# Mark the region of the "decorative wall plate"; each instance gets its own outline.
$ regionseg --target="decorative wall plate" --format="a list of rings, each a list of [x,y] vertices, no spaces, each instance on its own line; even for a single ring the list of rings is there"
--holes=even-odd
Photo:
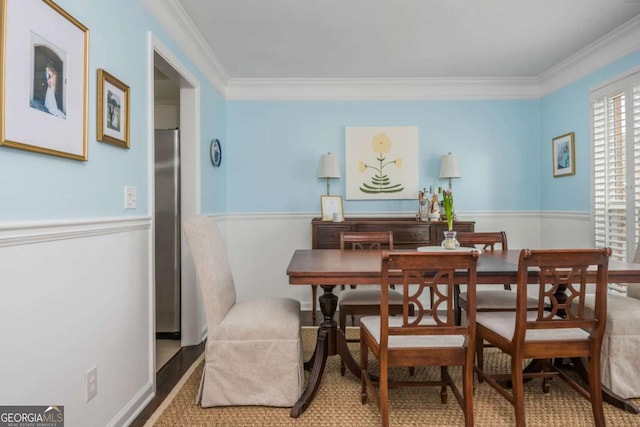
[[[211,141],[210,152],[211,161],[214,167],[218,167],[221,165],[222,159],[222,153],[220,141],[217,138]]]

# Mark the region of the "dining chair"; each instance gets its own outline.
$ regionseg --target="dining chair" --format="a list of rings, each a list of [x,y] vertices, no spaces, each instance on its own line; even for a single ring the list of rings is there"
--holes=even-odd
[[[516,307],[516,293],[512,291],[510,283],[503,283],[503,289],[483,289],[485,286],[476,291],[476,312],[491,311],[513,311]],[[493,252],[497,250],[508,251],[508,245],[506,232],[502,231],[495,232],[457,232],[457,239],[462,247],[474,247],[484,252]],[[460,324],[462,310],[466,311],[467,305],[467,293],[458,287],[456,287],[456,323]],[[527,308],[534,311],[537,307],[537,299],[532,297],[527,297]]]
[[[292,407],[301,395],[304,379],[300,319],[300,302],[289,298],[265,297],[236,301],[236,291],[224,243],[214,218],[198,216],[184,222],[183,228],[193,260],[205,310],[207,326],[207,339],[205,351],[205,363],[196,403],[204,407],[242,405]]]
[[[636,405],[627,399],[640,398],[640,367],[637,356],[640,352],[640,290],[639,284],[627,284],[627,295],[607,293],[607,304],[606,323],[601,352],[601,370],[602,384],[612,393],[625,400],[625,404],[635,406],[635,414],[638,410]],[[585,309],[587,313],[587,317],[592,316],[595,306],[595,295],[589,293],[585,298]],[[640,264],[640,241],[633,260],[634,263]]]
[[[367,285],[364,289],[349,289],[341,291],[338,303],[339,323],[339,327],[346,335],[346,329],[347,317],[351,316],[353,326],[355,315],[374,315],[380,313],[381,292],[379,288],[374,290],[372,286]],[[345,250],[379,250],[384,249],[393,250],[393,233],[389,231],[382,232],[340,232],[340,249]],[[395,291],[389,291],[390,314],[402,314],[402,294]],[[346,371],[344,363],[340,361],[340,374],[344,376]],[[346,342],[359,342],[359,339],[347,338]]]
[[[490,312],[480,312],[476,314],[477,351],[478,357],[476,371],[480,381],[486,380],[501,395],[514,406],[516,426],[526,426],[523,379],[543,377],[542,386],[545,393],[550,392],[549,378],[559,376],[591,402],[594,424],[598,426],[605,426],[601,388],[600,355],[606,316],[608,262],[611,249],[593,249],[522,250],[519,257],[516,292],[517,296],[516,311]],[[482,340],[486,340],[511,356],[510,373],[493,373],[484,370]],[[572,358],[577,364],[582,357],[587,360],[588,389],[579,384],[554,364],[554,358]],[[538,290],[538,306],[536,312],[528,311],[526,305],[526,290],[533,274]],[[595,287],[595,303],[593,317],[585,316],[585,299],[587,285]],[[511,394],[498,380],[510,380]],[[528,367],[523,371],[522,367],[524,359],[534,359]],[[566,296],[566,301],[558,296]]]
[[[389,388],[403,386],[441,386],[440,396],[442,404],[447,402],[447,386],[451,389],[463,411],[466,426],[473,426],[473,372],[475,329],[475,303],[477,251],[464,252],[443,250],[436,252],[383,251],[381,263],[381,306],[380,315],[363,317],[360,324],[361,376],[361,400],[364,405],[370,396],[380,410],[382,425],[389,426]],[[395,382],[389,376],[389,368],[395,366],[440,366],[440,380],[422,381],[418,380]],[[456,325],[454,317],[454,278],[455,274],[462,275],[467,285],[469,308],[466,325]],[[391,316],[388,303],[390,275],[400,276],[402,281],[403,307],[402,316]],[[462,395],[448,372],[448,366],[462,366]],[[433,308],[423,305],[419,298],[429,289],[433,289],[434,298]],[[369,349],[378,362],[379,372],[369,372]],[[412,316],[409,311],[410,305],[415,308]]]

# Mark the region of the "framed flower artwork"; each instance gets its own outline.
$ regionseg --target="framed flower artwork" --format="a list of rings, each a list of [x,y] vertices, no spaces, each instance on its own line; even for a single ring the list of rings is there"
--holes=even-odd
[[[345,138],[346,198],[351,200],[410,199],[415,199],[419,189],[418,166],[418,127],[392,127],[368,126],[366,127],[346,127]]]

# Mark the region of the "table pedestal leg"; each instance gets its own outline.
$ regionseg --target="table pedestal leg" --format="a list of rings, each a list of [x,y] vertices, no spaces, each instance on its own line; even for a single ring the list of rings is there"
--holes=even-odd
[[[322,285],[323,295],[319,297],[320,307],[324,317],[323,321],[319,326],[317,338],[316,347],[312,356],[304,365],[304,370],[311,370],[310,379],[303,393],[291,410],[291,417],[296,418],[302,414],[308,407],[313,399],[319,387],[322,377],[328,356],[337,354],[336,349],[336,337],[337,323],[333,318],[336,311],[338,298],[333,292],[334,285]]]

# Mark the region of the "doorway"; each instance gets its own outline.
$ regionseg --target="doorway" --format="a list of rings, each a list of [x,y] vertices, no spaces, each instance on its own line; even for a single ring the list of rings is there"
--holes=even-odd
[[[153,105],[153,121],[150,121],[150,134],[155,135],[154,128],[179,129],[180,156],[178,161],[179,175],[178,191],[180,196],[177,208],[178,221],[177,225],[176,250],[178,254],[179,275],[178,308],[179,313],[177,321],[179,328],[176,332],[159,338],[175,338],[158,344],[155,333],[159,326],[155,315],[157,294],[155,279],[157,263],[163,262],[158,248],[153,245],[153,266],[154,276],[152,296],[152,305],[154,309],[151,343],[154,357],[152,364],[157,372],[181,347],[198,344],[202,341],[202,325],[195,279],[195,271],[181,232],[181,223],[199,212],[200,174],[198,147],[199,129],[199,87],[197,81],[160,41],[150,34],[149,41],[151,56],[149,63],[154,85],[149,102]],[[155,211],[156,197],[152,195],[152,210],[154,229],[152,235],[155,241],[156,227],[161,223],[159,216]],[[155,137],[151,149],[151,164],[155,164]],[[151,193],[154,193],[156,177],[152,171]]]

